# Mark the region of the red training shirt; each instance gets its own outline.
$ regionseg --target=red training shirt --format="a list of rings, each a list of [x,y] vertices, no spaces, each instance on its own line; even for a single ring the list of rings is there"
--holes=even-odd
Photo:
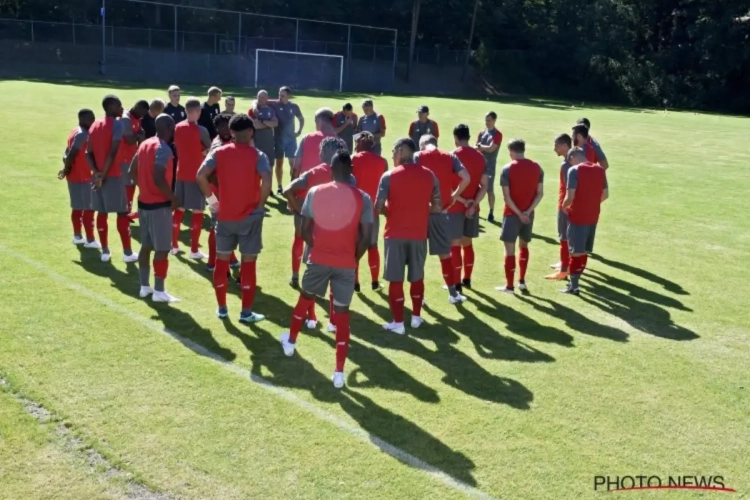
[[[378,187],[382,176],[388,169],[388,163],[383,157],[370,151],[365,151],[354,154],[352,158],[352,171],[357,183],[357,187],[367,194],[371,199],[373,204],[377,196]]]
[[[539,184],[543,182],[543,171],[539,165],[531,160],[527,159],[513,160],[503,168],[501,175],[501,186],[509,186],[510,196],[518,209],[523,212],[529,209],[533,202],[537,194]],[[505,207],[504,216],[514,215],[514,213],[506,203]]]
[[[440,196],[438,180],[430,170],[417,164],[409,164],[399,166],[385,173],[381,179],[376,206],[381,206],[384,202],[388,206],[384,235],[385,239],[426,240],[427,235],[431,201]]]
[[[79,126],[71,130],[67,143],[66,156],[74,146],[79,148],[74,159],[70,173],[66,176],[66,180],[70,182],[89,182],[91,179],[91,171],[86,156],[86,152],[88,141],[88,133]]]
[[[311,169],[320,164],[320,145],[324,138],[333,136],[319,131],[309,133],[302,138],[298,148],[298,153],[302,151],[300,169],[300,173],[303,173]]]
[[[117,120],[111,117],[105,117],[96,120],[89,129],[89,138],[87,150],[91,152],[94,158],[96,169],[101,172],[104,168],[105,161],[114,143],[118,143],[122,137],[122,124]],[[121,169],[118,164],[113,163],[109,170],[107,178],[121,177]]]
[[[460,196],[467,200],[471,200],[475,199],[481,187],[481,180],[483,175],[487,173],[486,161],[484,155],[476,149],[469,147],[461,146],[454,150],[453,154],[457,157],[469,174],[470,178],[469,184]],[[467,206],[457,203],[455,203],[464,212]],[[479,206],[476,206],[476,212],[479,213]]]
[[[571,205],[568,210],[568,215],[570,222],[579,225],[592,225],[598,223],[603,192],[608,186],[605,170],[601,166],[587,162],[570,168],[568,172],[567,189],[576,189],[575,196]]]
[[[460,181],[457,173],[464,168],[460,162],[453,154],[437,149],[420,151],[415,154],[415,162],[420,165],[430,170],[438,180],[442,206],[444,210],[451,204],[453,190],[457,187]],[[449,212],[462,212],[460,205],[457,211],[452,206]]]
[[[264,173],[270,174],[269,158],[254,147],[244,144],[231,143],[211,151],[203,163],[214,170],[218,183],[218,192],[219,206],[217,217],[218,221],[240,221],[252,214],[259,207],[261,178]]]
[[[167,183],[171,186],[173,175],[173,154],[171,149],[168,144],[163,141],[158,137],[153,137],[142,142],[137,151],[138,161],[138,169],[136,181],[139,193],[138,198],[139,208],[144,208],[140,205],[165,204],[169,203],[169,198],[165,197],[155,184],[154,179],[154,171],[157,166],[165,167],[165,178]]]
[[[174,136],[173,140],[178,158],[177,179],[181,181],[185,181],[196,182],[197,173],[204,159],[204,151],[210,147],[211,143],[208,131],[203,127],[194,122],[183,121],[175,126]]]

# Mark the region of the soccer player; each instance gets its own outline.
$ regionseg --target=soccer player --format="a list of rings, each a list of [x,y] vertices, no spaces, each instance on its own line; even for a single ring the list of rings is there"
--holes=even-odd
[[[235,114],[235,106],[236,102],[235,97],[230,95],[225,98],[224,107],[223,113],[231,114]]]
[[[131,244],[130,221],[128,217],[126,192],[121,167],[115,163],[123,134],[122,123],[117,119],[122,115],[123,111],[120,99],[113,95],[106,95],[103,100],[102,104],[106,117],[94,121],[89,130],[89,140],[87,146],[87,158],[93,174],[92,179],[93,188],[91,208],[97,212],[96,225],[102,250],[101,258],[102,262],[109,262],[111,257],[108,241],[108,214],[117,213],[117,229],[121,239],[124,253],[123,262],[130,263],[137,261],[138,256],[132,252]]]
[[[255,147],[264,153],[270,159],[275,157],[275,147],[274,130],[279,123],[274,110],[268,103],[269,96],[265,90],[260,90],[257,95],[257,99],[253,107],[249,110],[248,114],[254,121],[255,133],[254,135]]]
[[[144,298],[151,294],[154,302],[174,303],[181,301],[166,291],[165,282],[168,272],[172,210],[177,208],[177,200],[172,191],[171,184],[173,154],[169,144],[172,139],[175,127],[174,121],[168,114],[160,114],[155,121],[158,136],[146,140],[140,145],[132,161],[128,175],[135,180],[139,190],[138,207],[142,240],[138,258],[139,263],[140,285],[139,297]],[[154,290],[150,285],[150,263],[152,250],[154,253],[153,264],[155,283]]]
[[[439,128],[437,123],[433,120],[429,119],[429,108],[426,106],[420,106],[417,111],[418,120],[411,122],[409,129],[408,136],[411,137],[415,144],[420,144],[420,140],[423,135],[430,135],[439,140]]]
[[[324,296],[329,284],[336,318],[336,365],[333,377],[334,388],[344,387],[344,367],[348,351],[350,336],[349,306],[354,293],[355,271],[357,264],[369,245],[372,220],[372,202],[368,195],[350,184],[352,170],[351,159],[348,152],[342,149],[336,152],[330,162],[334,181],[314,187],[307,193],[302,209],[304,238],[310,250],[307,267],[302,280],[302,291],[293,311],[290,332],[283,333],[280,338],[284,353],[292,357],[296,348],[296,341],[307,311],[314,306],[315,296]]]
[[[144,131],[144,138],[147,139],[156,136],[155,122],[155,118],[165,110],[165,104],[163,100],[159,99],[155,99],[150,102],[148,114],[143,117],[141,121],[141,126]]]
[[[384,279],[389,282],[389,302],[394,321],[384,325],[384,329],[399,334],[405,334],[404,319],[404,294],[403,284],[405,276],[411,284],[412,314],[411,326],[417,329],[423,322],[420,315],[424,297],[424,268],[427,252],[427,241],[430,213],[437,214],[442,210],[438,180],[430,170],[415,163],[414,158],[416,147],[410,138],[402,138],[395,143],[393,151],[394,168],[383,174],[379,186],[375,207],[376,211],[386,216],[384,236],[385,260]]]
[[[571,167],[568,172],[566,196],[562,205],[563,210],[567,211],[569,220],[568,233],[568,240],[570,248],[570,259],[568,264],[570,280],[568,287],[560,291],[571,294],[579,295],[579,280],[587,265],[586,247],[592,246],[600,213],[601,205],[609,196],[607,179],[605,169],[599,165],[586,161],[586,153],[580,148],[571,149],[568,157]]]
[[[374,105],[372,99],[367,99],[362,102],[363,115],[358,120],[356,130],[357,133],[365,131],[370,132],[375,139],[375,145],[372,151],[376,154],[381,155],[382,151],[381,144],[381,140],[385,137],[386,131],[386,122],[384,117],[374,111]]]
[[[81,109],[78,113],[78,125],[70,132],[63,160],[63,169],[58,172],[58,180],[67,179],[71,210],[71,218],[74,236],[72,241],[74,245],[82,245],[86,248],[100,248],[99,243],[95,241],[93,228],[94,224],[94,212],[91,208],[91,171],[86,158],[86,152],[89,134],[89,129],[95,120],[94,112],[89,109]],[[81,232],[82,225],[85,231],[86,237],[84,240]]]
[[[495,221],[494,215],[495,199],[494,189],[497,159],[499,149],[502,143],[503,136],[501,131],[496,128],[497,113],[490,111],[485,117],[485,128],[478,136],[476,147],[484,156],[486,161],[488,178],[488,188],[487,193],[489,205],[489,213],[487,219],[490,223]]]
[[[127,210],[130,215],[132,212],[132,207],[135,191],[135,184],[128,176],[130,165],[139,143],[145,139],[145,133],[142,129],[141,122],[142,118],[148,114],[149,108],[149,103],[144,100],[140,100],[131,108],[122,115],[119,120],[122,125],[122,137],[116,161],[120,166],[125,187],[127,200]]]
[[[608,162],[606,157],[598,142],[593,139],[589,134],[590,126],[588,119],[584,118],[579,120],[577,124],[572,127],[572,135],[574,146],[583,149],[588,162],[599,164],[605,171],[608,167]]]
[[[467,300],[460,292],[460,265],[455,259],[456,251],[460,260],[460,243],[463,232],[465,205],[456,202],[459,196],[469,184],[470,176],[456,156],[450,153],[437,149],[437,139],[431,135],[423,135],[419,141],[420,151],[414,154],[414,163],[429,169],[435,176],[439,185],[442,208],[441,213],[430,215],[428,233],[430,255],[439,255],[443,277],[449,293],[450,304],[456,304]]]
[[[352,158],[352,172],[357,183],[357,187],[367,194],[374,203],[381,177],[388,170],[388,162],[382,157],[372,152],[375,142],[374,137],[368,132],[361,132],[355,136],[356,144],[356,153]],[[372,291],[380,288],[379,278],[381,261],[378,247],[379,227],[379,216],[374,214],[370,241],[367,251],[368,263],[370,270]],[[356,292],[360,292],[359,275],[357,268],[355,288]]]
[[[568,160],[568,155],[572,147],[572,138],[567,134],[561,134],[555,138],[554,145],[554,150],[557,155],[563,158],[560,168],[557,221],[558,235],[560,242],[560,259],[559,263],[550,266],[558,271],[546,276],[545,279],[556,280],[566,280],[568,276],[569,247],[567,238],[568,226],[568,214],[562,209],[562,205],[567,192],[566,184],[568,172],[571,166]]]
[[[216,239],[218,257],[213,275],[214,287],[218,305],[217,316],[222,319],[228,316],[226,299],[231,252],[238,246],[241,256],[241,270],[242,310],[239,320],[243,323],[251,323],[263,320],[264,316],[252,311],[256,287],[256,260],[262,249],[262,228],[266,202],[271,190],[271,172],[268,158],[252,145],[254,128],[252,119],[245,113],[233,115],[229,124],[234,142],[211,151],[199,169],[197,180],[202,192],[208,201],[210,210],[217,214]],[[218,196],[212,193],[209,178],[214,175],[218,185]]]
[[[456,283],[461,283],[463,287],[470,289],[475,257],[472,240],[479,236],[479,223],[478,214],[481,202],[487,192],[489,181],[485,157],[469,144],[471,137],[469,127],[464,124],[460,124],[455,127],[453,132],[456,148],[453,152],[469,174],[470,180],[466,188],[457,199],[456,205],[462,204],[465,216],[460,249],[452,248],[452,260],[457,270]],[[461,280],[461,273],[463,267],[463,280]]]
[[[279,97],[277,101],[268,101],[275,111],[278,121],[278,126],[274,129],[275,147],[275,173],[277,181],[278,191],[278,195],[282,194],[283,172],[284,156],[288,159],[290,170],[293,170],[294,159],[297,148],[297,143],[296,138],[301,135],[305,121],[299,106],[295,103],[291,101],[292,95],[291,89],[287,86],[284,86],[279,89]],[[298,122],[298,128],[295,130],[295,117]]]
[[[322,142],[329,137],[335,138],[335,132],[332,125],[333,113],[329,108],[319,108],[315,114],[315,120],[316,132],[309,133],[303,137],[294,156],[292,175],[293,180],[321,163],[329,163],[321,158]],[[289,285],[298,289],[299,279],[299,271],[304,248],[304,242],[300,232],[301,217],[295,211],[295,234],[292,249],[292,278]],[[329,161],[335,151],[331,151],[327,158]],[[282,190],[282,195],[285,195],[285,190]],[[304,201],[304,194],[300,197]]]
[[[506,286],[495,288],[501,292],[514,293],[514,284],[516,261],[515,253],[516,241],[519,240],[520,252],[519,261],[520,273],[518,286],[523,291],[527,290],[525,279],[529,258],[528,245],[532,237],[533,222],[535,209],[543,197],[543,171],[537,163],[525,158],[525,141],[516,138],[507,145],[512,161],[502,168],[500,184],[502,188],[505,205],[501,235],[500,239],[504,242],[505,252],[505,264]]]
[[[347,149],[350,153],[354,151],[354,134],[358,119],[357,115],[353,111],[352,103],[347,103],[343,106],[342,111],[336,112],[333,118],[333,125],[338,136],[340,138],[345,142]]]
[[[168,89],[168,93],[169,101],[165,107],[164,112],[166,114],[173,118],[176,125],[187,118],[185,107],[180,104],[181,90],[179,86],[175,85],[171,85]]]
[[[198,122],[198,124],[208,130],[210,138],[212,141],[217,135],[212,121],[221,113],[219,103],[222,97],[222,91],[217,87],[210,87],[207,94],[207,99],[203,104]]]
[[[201,104],[198,99],[192,98],[187,100],[186,105],[187,120],[182,122],[175,127],[174,134],[174,144],[180,159],[177,170],[177,179],[175,185],[175,195],[178,201],[178,209],[174,211],[172,225],[172,255],[177,255],[180,251],[178,243],[181,223],[186,209],[191,211],[191,250],[188,258],[199,260],[207,257],[199,250],[199,243],[205,208],[205,199],[196,180],[197,173],[211,145],[211,141],[208,131],[197,122],[201,115]]]

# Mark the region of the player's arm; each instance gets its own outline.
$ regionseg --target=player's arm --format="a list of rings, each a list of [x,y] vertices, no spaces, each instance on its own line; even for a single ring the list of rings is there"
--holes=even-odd
[[[522,212],[518,208],[512,199],[510,193],[509,179],[510,175],[510,167],[506,165],[503,169],[501,175],[501,179],[500,183],[502,188],[505,205],[506,204],[517,216],[522,217]]]
[[[304,127],[305,122],[304,117],[302,114],[301,110],[298,105],[295,104],[293,107],[293,111],[294,115],[297,119],[299,124],[299,127],[296,133],[296,136],[300,136]]]
[[[568,176],[566,185],[567,187],[566,194],[562,204],[562,209],[567,210],[572,204],[575,198],[576,191],[577,187],[577,168],[571,168],[568,172]]]
[[[529,209],[525,212],[527,215],[533,212],[540,202],[543,197],[544,193],[543,185],[544,175],[543,171],[540,167],[540,177],[537,189],[536,195]]]
[[[373,211],[373,205],[370,197],[366,193],[362,192],[363,198],[363,203],[361,215],[359,222],[358,240],[356,246],[356,260],[359,261],[367,251],[370,244],[374,218]]]
[[[254,102],[254,106],[248,112],[248,116],[252,119],[255,130],[259,130],[263,129],[267,127],[261,119],[257,118],[256,109],[257,102]]]
[[[296,213],[301,213],[302,207],[300,201],[296,196],[296,193],[308,186],[309,176],[309,172],[306,172],[293,180],[290,184],[286,186],[282,192],[283,196],[287,199],[290,209]]]
[[[388,199],[389,194],[390,178],[390,173],[386,172],[381,177],[378,188],[376,200],[374,206],[375,210],[377,214],[383,214],[387,216],[387,212],[386,203]]]
[[[259,207],[264,207],[272,191],[271,170],[269,159],[263,152],[259,152],[258,159],[256,165],[256,170],[261,179]]]
[[[608,186],[608,182],[605,174],[604,185],[604,187],[602,195],[601,202],[603,202],[608,199],[609,195]]]
[[[433,185],[430,206],[430,213],[434,214],[442,212],[442,203],[439,186],[439,182],[436,176],[431,171],[433,179]]]
[[[467,188],[470,182],[470,176],[468,172],[455,154],[451,154],[453,165],[453,172],[458,175],[460,180],[459,184],[452,193],[452,204],[459,200],[464,202],[466,201],[460,198],[461,193]]]
[[[200,138],[203,148],[202,155],[206,156],[210,149],[212,144],[212,140],[208,131],[205,127],[199,126],[199,132]]]
[[[172,190],[169,182],[167,182],[167,169],[171,159],[173,159],[173,153],[170,147],[162,143],[157,150],[154,161],[153,174],[153,178],[154,184],[163,196],[170,200],[173,209],[177,208],[178,202]],[[137,154],[133,161],[136,162]],[[131,177],[132,175],[132,163],[131,165]]]
[[[69,175],[72,170],[75,159],[79,153],[86,139],[86,134],[79,131],[75,136],[71,145],[70,149],[67,150],[64,159],[63,177]]]
[[[407,135],[407,137],[413,137],[414,131],[415,123],[413,120],[410,124]]]
[[[104,182],[104,178],[106,178],[110,170],[118,152],[123,133],[122,123],[117,119],[113,124],[112,141],[110,149],[106,158],[104,164],[101,174],[102,182]]]
[[[215,173],[217,164],[216,155],[216,150],[210,152],[205,158],[198,171],[196,177],[196,181],[202,193],[209,203],[211,210],[215,212],[218,207],[218,201],[211,189],[210,180],[209,180]]]
[[[302,220],[300,232],[301,232],[301,236],[310,249],[313,247],[313,232],[314,226],[313,197],[316,189],[311,189],[307,194],[301,209]]]
[[[86,155],[86,159],[92,174],[92,175],[97,174],[98,170],[93,152],[91,141],[89,141],[85,155]]]
[[[334,117],[332,123],[337,134],[341,133],[348,127],[349,123],[348,124],[348,119],[346,119],[346,117],[340,126],[336,126],[337,117],[339,116],[338,112]]]
[[[291,178],[296,179],[300,175],[302,164],[302,157],[304,153],[305,136],[300,141],[296,151],[292,167]]]
[[[592,145],[596,154],[597,158],[597,162],[604,170],[608,170],[608,161],[606,156],[598,142],[593,142]]]
[[[278,118],[275,111],[271,106],[267,107],[270,109],[272,114],[272,118],[269,120],[262,121],[262,124],[267,128],[277,128],[278,126]]]
[[[122,139],[129,145],[133,145],[137,143],[137,135],[133,132],[132,125],[132,120],[128,117],[122,117],[119,121],[121,125],[122,129]]]
[[[381,115],[378,115],[378,117],[379,131],[375,134],[374,135],[376,139],[381,139],[385,137],[386,133],[386,122],[385,118]]]
[[[136,182],[138,177],[139,155],[140,151],[137,151],[134,156],[129,167],[128,174],[128,178],[131,183]]]
[[[433,134],[436,139],[439,139],[440,132],[439,131],[439,127],[437,122],[433,120],[432,122],[434,129],[434,134]]]
[[[479,151],[486,153],[493,153],[499,148],[502,141],[502,135],[499,133],[495,133],[492,138],[492,142],[488,145],[483,145],[479,142],[478,147]]]

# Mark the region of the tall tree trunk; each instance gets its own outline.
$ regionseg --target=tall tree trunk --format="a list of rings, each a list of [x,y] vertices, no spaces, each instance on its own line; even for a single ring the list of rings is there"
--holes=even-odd
[[[468,41],[467,46],[467,51],[462,73],[461,81],[464,81],[466,76],[470,59],[474,31],[476,18],[480,1],[481,0],[475,0],[475,2]]]
[[[411,69],[414,59],[415,46],[418,27],[421,0],[413,0],[412,21],[409,50],[409,55],[407,63],[406,76],[406,80],[409,81],[411,72]]]

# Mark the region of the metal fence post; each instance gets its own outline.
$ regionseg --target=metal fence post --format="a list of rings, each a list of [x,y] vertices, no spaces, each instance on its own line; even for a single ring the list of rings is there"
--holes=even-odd
[[[34,26],[34,22],[32,18],[30,21],[31,29],[31,33],[30,31],[31,37],[31,43],[34,43],[35,41]]]
[[[237,47],[236,54],[240,54],[241,52],[242,38],[242,15],[240,12],[238,15],[239,20],[238,35],[238,43]]]
[[[346,62],[346,67],[347,87],[349,83],[349,78],[351,67],[351,25],[348,25],[347,30],[347,39],[346,58],[347,64]]]
[[[150,28],[148,28],[148,43],[149,49],[151,49],[152,41],[152,29]]]
[[[295,45],[295,51],[299,51],[299,18],[296,22],[296,26]]]
[[[75,28],[76,26],[75,22],[72,23],[72,28],[73,36],[72,38],[74,46],[76,43],[76,32]]]
[[[397,46],[398,36],[398,29],[394,30],[394,36],[393,63],[393,70],[392,79],[394,83],[396,80],[397,64],[398,50]]]
[[[177,36],[177,24],[178,20],[177,9],[177,5],[175,5],[174,8],[174,50],[176,53],[178,49]]]

